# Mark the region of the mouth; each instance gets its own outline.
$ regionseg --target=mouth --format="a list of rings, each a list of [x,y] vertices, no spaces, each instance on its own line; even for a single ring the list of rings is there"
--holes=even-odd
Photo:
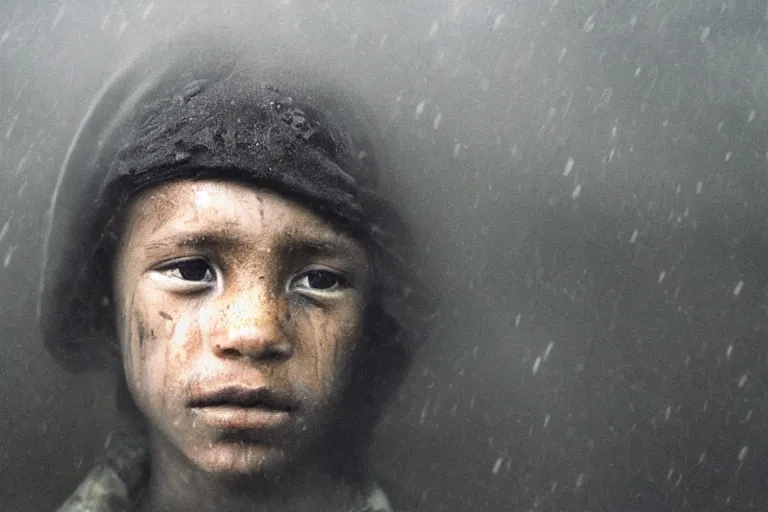
[[[290,395],[265,388],[249,388],[237,386],[229,386],[196,396],[188,404],[191,409],[201,416],[204,422],[213,427],[228,430],[266,430],[275,429],[285,424],[296,409],[296,404]]]

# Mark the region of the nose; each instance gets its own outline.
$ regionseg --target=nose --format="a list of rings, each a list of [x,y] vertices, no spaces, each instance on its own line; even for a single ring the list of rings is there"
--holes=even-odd
[[[294,348],[282,326],[280,320],[286,306],[277,298],[267,298],[265,294],[249,290],[230,298],[224,307],[225,325],[213,343],[212,350],[217,357],[228,359],[238,359],[243,358],[262,361],[274,361],[288,359],[293,354]]]

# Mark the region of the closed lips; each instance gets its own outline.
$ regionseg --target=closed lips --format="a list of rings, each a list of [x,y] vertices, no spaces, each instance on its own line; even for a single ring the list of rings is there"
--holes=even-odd
[[[296,405],[288,394],[265,388],[246,388],[238,386],[228,386],[194,397],[189,403],[189,407],[194,408],[219,407],[264,408],[278,411],[291,412],[296,409]]]

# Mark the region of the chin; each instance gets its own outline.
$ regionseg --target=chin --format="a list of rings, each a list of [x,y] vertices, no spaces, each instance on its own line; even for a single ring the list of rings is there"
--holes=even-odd
[[[288,463],[288,455],[282,450],[261,445],[241,442],[237,443],[216,444],[203,450],[199,450],[189,458],[204,472],[223,478],[234,478],[267,476],[281,473],[286,470]]]

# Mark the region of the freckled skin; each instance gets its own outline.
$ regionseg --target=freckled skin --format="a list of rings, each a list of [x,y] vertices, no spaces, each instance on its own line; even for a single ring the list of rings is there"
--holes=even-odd
[[[356,346],[360,342],[364,313],[370,295],[371,275],[369,259],[361,244],[306,208],[272,192],[232,182],[203,180],[168,182],[139,195],[132,204],[115,263],[115,296],[124,370],[129,389],[148,424],[152,450],[153,480],[165,472],[183,473],[180,466],[223,478],[240,478],[244,475],[278,475],[321,462],[314,460],[334,415]],[[230,385],[271,388],[289,396],[297,403],[286,424],[275,430],[257,432],[246,441],[209,424],[188,405],[195,394]],[[301,276],[318,267],[343,274],[345,285],[329,294],[306,286]],[[212,268],[214,281],[202,283],[184,278],[171,263],[200,259]],[[301,250],[305,240],[331,242],[341,250]],[[198,246],[170,243],[185,238],[228,241]]]

